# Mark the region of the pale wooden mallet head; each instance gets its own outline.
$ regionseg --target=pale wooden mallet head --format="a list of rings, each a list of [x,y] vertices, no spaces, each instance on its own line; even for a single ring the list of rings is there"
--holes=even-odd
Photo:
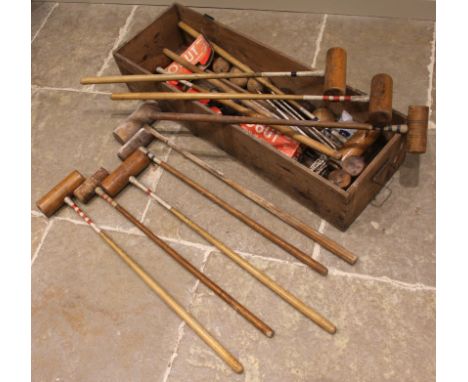
[[[346,82],[347,54],[345,49],[338,47],[334,47],[327,50],[326,63],[324,81],[324,86],[323,93],[327,95],[344,95],[346,92]]]
[[[427,144],[427,134],[429,119],[429,107],[422,105],[412,105],[408,107],[407,127],[408,125],[407,140],[406,139],[407,147],[407,152],[412,153],[416,153],[420,154],[426,152]]]
[[[45,214],[48,217],[52,216],[55,212],[61,208],[64,203],[64,199],[72,195],[76,188],[80,186],[85,180],[84,176],[76,170],[75,170],[70,173],[62,180],[48,192],[37,201],[36,204],[39,210]]]

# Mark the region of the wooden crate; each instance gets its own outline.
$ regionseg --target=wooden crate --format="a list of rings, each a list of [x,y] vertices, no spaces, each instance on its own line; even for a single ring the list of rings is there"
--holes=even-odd
[[[262,141],[253,137],[237,126],[226,128],[218,128],[202,123],[188,123],[188,128],[195,134],[215,144],[237,159],[241,161],[339,229],[346,230],[391,177],[402,163],[405,157],[405,136],[394,134],[383,143],[382,147],[366,168],[347,190],[340,189],[324,178],[314,173],[295,160],[289,158]],[[216,22],[213,18],[178,4],[174,4],[165,11],[150,25],[117,49],[114,53],[114,58],[122,74],[138,74],[155,72],[157,66],[166,67],[171,61],[162,53],[163,47],[179,52],[194,40],[190,37],[177,27],[178,21],[183,21],[206,35],[208,39],[219,45],[256,71],[268,71],[311,70],[305,65],[300,63],[280,52]],[[322,94],[323,78],[319,77],[310,78],[275,78],[272,82],[277,86],[291,89],[298,94]],[[161,103],[162,109],[181,112],[212,113],[208,108],[197,102],[174,101]],[[130,91],[172,91],[170,87],[163,83],[135,83],[129,85]],[[367,119],[368,103],[355,103],[346,108],[356,120],[363,121]],[[394,110],[392,124],[406,124],[406,115]],[[347,94],[366,94],[356,89],[347,87]],[[375,73],[368,73],[370,78]]]

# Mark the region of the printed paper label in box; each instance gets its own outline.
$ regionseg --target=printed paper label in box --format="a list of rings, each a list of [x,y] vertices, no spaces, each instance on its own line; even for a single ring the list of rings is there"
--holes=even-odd
[[[240,126],[245,130],[256,137],[265,141],[286,155],[291,158],[295,157],[299,154],[300,148],[300,144],[296,141],[278,132],[272,128],[268,126],[257,124],[241,124]]]
[[[206,64],[210,57],[212,52],[210,44],[206,40],[203,35],[199,35],[194,41],[180,56],[190,63],[194,65],[201,64]],[[192,72],[185,68],[181,65],[173,61],[165,70],[169,73],[174,74],[181,74],[183,73],[188,74]]]

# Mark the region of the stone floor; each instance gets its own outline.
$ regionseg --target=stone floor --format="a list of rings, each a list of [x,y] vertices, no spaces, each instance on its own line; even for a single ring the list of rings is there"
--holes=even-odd
[[[327,47],[339,45],[348,49],[349,84],[365,90],[372,72],[388,72],[395,80],[395,106],[405,111],[407,104],[429,104],[432,111],[428,153],[420,157],[410,156],[379,197],[391,195],[381,206],[380,200],[370,204],[346,233],[340,232],[222,152],[180,130],[177,141],[273,202],[281,202],[285,209],[341,243],[361,257],[355,267],[346,264],[210,176],[165,147],[152,145],[159,155],[241,209],[330,267],[328,278],[322,278],[163,171],[151,167],[142,176],[157,192],[261,269],[331,319],[339,329],[332,337],[311,323],[135,189],[126,189],[118,200],[159,235],[275,329],[276,335],[271,340],[260,334],[100,200],[93,200],[85,209],[165,287],[245,365],[245,374],[235,375],[201,340],[126,268],[86,225],[65,208],[53,219],[45,219],[34,206],[32,214],[32,372],[34,381],[422,381],[435,380],[435,90],[434,23],[422,21],[235,10],[201,9],[221,21],[312,66],[322,67]],[[118,72],[110,52],[150,22],[165,8],[144,6],[32,2],[32,203],[74,167],[88,176],[100,165],[112,170],[119,162],[115,154],[119,147],[110,132],[136,105],[129,103],[112,103],[106,93],[111,87],[79,86],[80,76]],[[180,127],[169,122],[163,126],[173,132]]]

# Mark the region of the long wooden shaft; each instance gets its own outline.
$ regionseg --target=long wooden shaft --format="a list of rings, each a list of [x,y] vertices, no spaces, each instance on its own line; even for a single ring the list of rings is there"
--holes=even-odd
[[[138,220],[128,211],[113,199],[100,188],[96,188],[96,193],[139,229],[152,241],[162,249],[186,270],[198,279],[237,312],[265,335],[268,337],[272,337],[274,335],[274,331],[266,324],[262,320],[256,316],[229,294],[203,273],[200,271],[191,263],[156,235],[145,225]]]
[[[170,206],[147,187],[133,177],[129,181],[136,186],[150,197],[167,208],[171,207],[171,212],[181,221],[202,237],[221,251],[226,256],[268,288],[304,315],[326,331],[332,334],[336,333],[336,326],[323,316],[312,308],[307,305],[291,293],[283,288],[276,282],[270,278],[264,273],[213,236],[207,231],[189,218],[180,211]]]
[[[85,77],[80,80],[80,84],[100,84],[123,83],[148,82],[162,82],[167,81],[190,80],[215,79],[236,78],[248,78],[271,77],[300,77],[323,76],[325,72],[316,70],[318,71],[291,71],[269,72],[262,72],[248,73],[244,72],[236,73],[231,72],[223,73],[203,73],[181,74],[151,74],[129,75],[101,76]]]
[[[208,93],[186,93],[152,92],[128,92],[124,93],[111,93],[111,100],[205,100],[203,99],[212,100],[292,100],[315,101],[342,102],[369,102],[369,96],[343,96],[321,95],[295,94],[276,94],[232,93],[216,93],[212,92]]]
[[[260,117],[248,117],[242,116],[220,115],[200,114],[190,113],[160,112],[156,112],[154,115],[155,120],[185,121],[198,122],[208,122],[228,124],[252,124],[275,125],[289,125],[305,127],[333,128],[342,129],[375,130],[371,124],[362,123],[340,122],[335,122],[289,119],[283,119]]]
[[[348,250],[333,240],[307,225],[294,216],[280,209],[270,202],[259,195],[238,183],[196,156],[188,151],[181,148],[172,142],[153,128],[148,126],[146,130],[150,132],[154,137],[163,142],[176,151],[194,163],[219,179],[241,194],[248,198],[274,215],[286,223],[318,243],[324,248],[350,264],[355,264],[358,259],[358,257]]]
[[[243,367],[241,363],[189,313],[179,304],[175,298],[171,295],[153,278],[131,257],[121,248],[103,231],[96,225],[92,221],[73,201],[71,198],[67,197],[65,201],[77,214],[85,220],[93,229],[114,251],[124,262],[131,269],[145,282],[147,286],[155,292],[194,332],[227,364],[237,373],[243,373]]]
[[[322,275],[326,275],[328,273],[328,269],[323,265],[312,258],[291,244],[287,242],[265,227],[252,219],[239,210],[233,207],[226,202],[209,191],[196,182],[192,180],[167,163],[160,160],[152,153],[145,148],[141,147],[140,150],[144,151],[153,162],[165,169],[169,172],[201,194],[231,214],[262,235],[299,260],[304,263],[317,272]]]
[[[315,140],[296,132],[295,130],[288,126],[280,125],[275,125],[273,128],[301,143],[321,153],[336,159],[340,159],[340,154],[336,151],[331,149],[327,146]],[[204,72],[197,66],[192,64],[169,49],[163,49],[163,53],[176,62],[193,72],[200,73]],[[271,116],[270,112],[257,103],[252,101],[242,100],[243,104],[258,113],[267,117]],[[223,92],[236,94],[231,87],[227,85],[220,80],[215,79],[207,80]],[[185,95],[190,93],[181,93]]]
[[[210,40],[210,45],[217,54],[233,65],[245,72],[249,73],[254,72],[250,67],[242,62],[225,50],[215,43]],[[181,29],[194,38],[196,38],[201,34],[190,26],[181,20],[178,24],[179,28]],[[273,92],[277,94],[286,94],[277,87],[271,82],[264,78],[259,78],[258,81]],[[313,120],[316,117],[306,109],[300,104],[293,100],[288,100],[288,102],[305,115]]]

